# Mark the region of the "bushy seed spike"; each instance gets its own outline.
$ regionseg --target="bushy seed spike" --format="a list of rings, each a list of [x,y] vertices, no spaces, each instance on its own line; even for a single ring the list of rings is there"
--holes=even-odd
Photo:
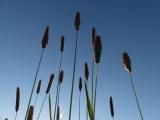
[[[81,21],[80,23],[80,12],[77,12],[75,18],[74,26],[75,26],[76,31],[79,31]]]
[[[131,60],[127,52],[123,52],[122,56],[123,62],[123,64],[125,68],[128,72],[131,72],[132,71],[131,64]]]
[[[79,81],[79,90],[81,93],[82,87],[82,78],[80,76]]]
[[[95,62],[96,64],[100,63],[100,61],[102,50],[102,46],[101,37],[100,36],[96,36],[94,43],[94,56]]]
[[[47,44],[48,44],[49,34],[49,26],[47,26],[45,30],[45,32],[43,36],[41,44],[42,44],[42,48],[46,48]]]
[[[16,94],[16,102],[15,111],[17,112],[19,110],[20,98],[20,89],[21,88],[17,87]]]
[[[27,120],[33,120],[33,114],[34,110],[33,106],[30,106],[29,111],[27,118]]]
[[[39,80],[37,88],[36,93],[39,94],[41,86],[41,80]]]
[[[96,30],[94,26],[92,29],[92,36],[91,41],[92,39],[92,45],[94,45],[94,41],[96,36]]]
[[[64,50],[64,41],[65,39],[63,35],[61,38],[61,48],[60,49],[62,53]]]
[[[60,85],[63,81],[64,77],[64,71],[62,69],[59,75],[59,78],[58,79]]]
[[[110,108],[111,116],[114,117],[114,109],[112,97],[110,95]]]
[[[89,70],[87,62],[85,62],[85,71],[84,69],[85,76],[85,78],[88,82],[89,74]]]
[[[51,74],[48,84],[46,91],[46,94],[48,94],[50,90],[54,77],[54,74]]]

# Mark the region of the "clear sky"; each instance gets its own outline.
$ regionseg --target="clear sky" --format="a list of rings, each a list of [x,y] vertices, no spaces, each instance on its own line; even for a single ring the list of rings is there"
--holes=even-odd
[[[111,120],[108,101],[109,96],[113,96],[115,111],[115,120],[140,120],[140,118],[129,80],[127,74],[124,69],[122,64],[121,55],[123,51],[127,51],[132,59],[132,66],[133,70],[132,74],[144,117],[145,120],[160,120],[159,107],[160,109],[160,81],[159,77],[160,73],[159,69],[160,65],[160,57],[158,54],[160,50],[160,4],[159,0],[76,0],[0,0],[0,73],[0,93],[1,97],[0,102],[0,119],[9,118],[9,120],[13,119],[15,115],[14,106],[15,108],[15,99],[16,87],[20,85],[21,91],[21,101],[19,114],[17,120],[21,120],[23,119],[32,85],[41,50],[41,44],[40,44],[46,24],[50,26],[50,33],[49,44],[45,52],[39,74],[38,79],[42,79],[42,88],[40,96],[38,100],[36,111],[37,112],[44,96],[48,78],[51,73],[55,73],[57,80],[58,65],[60,57],[59,46],[59,40],[62,34],[66,38],[65,43],[64,60],[62,66],[65,74],[64,79],[65,77],[61,90],[61,96],[60,101],[63,114],[62,120],[68,120],[68,115],[71,83],[72,75],[73,59],[75,40],[75,30],[73,24],[75,13],[80,10],[81,16],[81,24],[78,45],[78,56],[74,91],[72,120],[78,120],[78,97],[79,93],[78,88],[78,80],[81,75],[83,78],[84,64],[87,60],[89,64],[89,68],[91,68],[91,59],[92,55],[91,46],[91,28],[95,26],[99,35],[102,37],[103,47],[98,84],[96,120]],[[46,120],[49,118],[48,111],[48,102],[47,100],[40,120]],[[83,88],[82,99],[82,119],[85,120],[85,98],[84,90]],[[56,82],[54,81],[52,88],[52,104],[55,100],[55,90]],[[91,83],[91,79],[89,79],[89,84]]]

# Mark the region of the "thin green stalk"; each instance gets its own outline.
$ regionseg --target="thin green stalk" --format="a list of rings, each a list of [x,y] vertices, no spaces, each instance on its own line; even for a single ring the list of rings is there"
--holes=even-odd
[[[49,114],[50,120],[52,120],[52,110],[51,105],[52,107],[51,102],[51,98],[49,93],[49,100],[48,98],[49,102],[48,100],[49,104]]]
[[[46,94],[41,106],[40,111],[38,115],[38,116],[37,120],[38,120],[41,114],[45,101],[47,97],[47,94]]]
[[[97,90],[97,84],[98,80],[97,82],[98,78],[98,70],[99,64],[97,64],[96,69],[96,78],[95,85],[95,89],[94,102],[94,119],[95,117],[96,111],[95,113],[96,109],[96,102]]]
[[[133,82],[132,77],[130,72],[128,72],[131,83],[134,94],[138,108],[141,118],[141,120],[143,120],[143,116],[140,106],[136,92]]]
[[[55,120],[57,108],[58,94],[58,87],[59,89],[58,85],[59,87],[59,82],[57,82],[56,94],[56,98],[54,110],[54,115],[53,120]],[[61,51],[60,60],[58,72],[58,76],[60,73],[60,71],[63,57],[63,55]],[[57,79],[57,81],[58,81],[58,80]]]
[[[86,120],[88,120],[88,113],[87,102],[86,105]]]
[[[87,102],[86,103],[86,120],[88,120],[88,113]],[[88,86],[88,81],[86,79],[86,83]]]
[[[115,120],[113,116],[112,118],[114,120]]]
[[[42,59],[44,51],[44,47],[41,52],[41,54],[38,65],[37,70],[35,76],[33,85],[30,96],[27,109],[26,111],[25,120],[27,119],[28,112],[32,98],[34,89],[35,87],[35,85],[39,71]]]
[[[80,90],[79,99],[79,120],[80,120],[81,116],[80,118],[81,114],[81,105],[80,107],[81,103],[81,92]]]
[[[78,31],[76,31],[76,44],[75,48],[74,61],[73,72],[72,81],[71,92],[70,101],[69,114],[69,120],[71,120],[72,106],[73,92],[74,86],[75,76],[76,64],[77,54],[77,50],[78,36]]]
[[[94,92],[93,93],[94,85],[94,58],[92,58],[92,74],[91,72],[92,76],[92,85],[91,92],[92,90],[91,95],[91,103],[93,106],[93,102],[94,94],[93,96]]]
[[[56,113],[57,109],[57,105],[58,97],[58,86],[57,84],[56,96],[56,98],[54,110],[54,115],[53,120],[55,120]]]

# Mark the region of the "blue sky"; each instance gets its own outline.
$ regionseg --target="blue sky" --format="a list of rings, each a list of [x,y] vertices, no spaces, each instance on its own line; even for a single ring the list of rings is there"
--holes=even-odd
[[[124,69],[122,64],[121,55],[123,51],[127,51],[131,57],[133,70],[132,74],[139,99],[145,120],[159,120],[160,97],[158,92],[160,88],[159,74],[160,58],[158,54],[160,41],[160,6],[159,8],[160,2],[157,0],[103,0],[78,1],[72,0],[34,0],[0,0],[0,53],[1,57],[0,62],[0,93],[1,97],[0,102],[0,118],[8,117],[11,120],[15,115],[14,107],[15,105],[15,97],[16,87],[20,86],[22,95],[19,114],[17,120],[21,120],[23,118],[33,81],[33,80],[41,50],[41,44],[40,44],[46,24],[50,26],[50,33],[49,44],[45,52],[39,74],[38,79],[42,79],[42,90],[37,105],[36,112],[44,96],[47,83],[50,74],[55,73],[57,80],[58,65],[60,57],[59,46],[59,40],[62,34],[66,38],[65,43],[64,60],[61,68],[64,69],[65,77],[61,90],[61,100],[60,100],[63,116],[62,120],[68,120],[69,101],[72,73],[73,60],[75,37],[75,32],[73,24],[75,13],[80,10],[81,16],[81,24],[78,44],[78,59],[77,63],[75,88],[73,106],[73,112],[72,119],[76,120],[78,116],[78,80],[81,75],[83,77],[84,64],[87,60],[91,69],[91,59],[92,55],[91,46],[91,28],[95,26],[99,35],[102,37],[103,46],[102,57],[100,67],[100,71],[98,83],[98,93],[96,119],[99,120],[111,119],[109,110],[108,97],[113,96],[115,111],[115,120],[140,120],[140,118],[129,80],[127,74]],[[45,107],[40,120],[48,119],[48,103],[46,102]],[[83,90],[82,99],[82,119],[85,119],[85,95]],[[56,82],[55,80],[52,90],[52,99],[54,104],[55,98],[55,88]]]

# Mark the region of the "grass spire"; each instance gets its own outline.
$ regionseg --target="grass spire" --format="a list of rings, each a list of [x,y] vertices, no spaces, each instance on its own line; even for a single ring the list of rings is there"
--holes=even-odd
[[[37,120],[39,119],[44,105],[46,99],[48,94],[49,94],[52,84],[54,78],[54,74],[51,74],[49,80],[48,85],[46,90],[46,94],[44,99],[40,108],[40,111],[38,115]]]
[[[101,56],[102,52],[102,46],[101,37],[100,36],[96,36],[95,38],[94,45],[94,60],[96,64],[96,78],[95,85],[94,100],[94,117],[95,119],[96,109],[96,102],[97,88],[98,77],[98,73],[99,69],[98,71]]]
[[[74,56],[73,71],[72,81],[71,92],[70,99],[69,114],[69,119],[67,120],[71,120],[72,108],[73,93],[74,87],[75,75],[76,69],[76,65],[77,53],[78,39],[78,34],[80,26],[80,22],[81,24],[80,19],[80,12],[77,12],[75,18],[74,26],[75,26],[76,33],[76,37],[75,50]]]
[[[137,105],[139,113],[140,113],[141,120],[144,120],[143,117],[142,111],[140,105],[136,92],[134,84],[132,78],[131,73],[132,69],[131,64],[131,60],[127,52],[123,52],[122,56],[123,64],[125,68],[125,69],[128,73],[130,81],[132,86],[132,91],[133,89],[134,96],[136,100]]]
[[[41,42],[42,48],[42,49],[39,61],[36,72],[34,79],[33,85],[32,88],[30,95],[30,98],[29,99],[27,108],[25,116],[25,120],[27,119],[28,112],[31,102],[33,94],[33,93],[37,79],[37,78],[39,71],[41,63],[43,56],[44,51],[48,43],[49,35],[49,27],[48,25],[45,29],[45,31]]]
[[[63,59],[64,46],[65,40],[64,36],[61,36],[60,43],[60,53],[61,51],[60,55],[60,59],[58,71],[58,76],[60,73],[61,67]],[[59,87],[59,81],[57,81],[56,94],[56,99],[55,103],[54,110],[53,120],[55,120],[56,116],[57,108],[58,97]]]

